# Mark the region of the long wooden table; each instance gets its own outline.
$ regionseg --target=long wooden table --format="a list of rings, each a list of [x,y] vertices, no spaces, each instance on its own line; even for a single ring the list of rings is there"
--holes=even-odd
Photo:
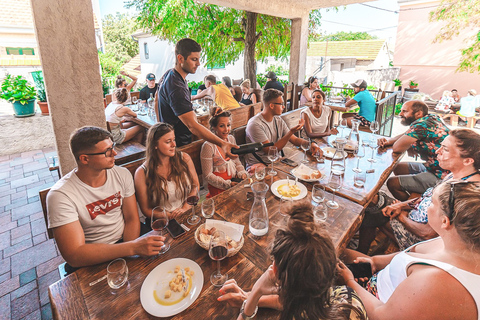
[[[211,285],[209,278],[217,264],[209,258],[208,252],[195,243],[194,233],[197,225],[184,235],[172,241],[170,250],[164,255],[149,258],[135,257],[126,258],[129,271],[128,284],[117,290],[111,290],[105,280],[91,287],[89,283],[105,275],[107,263],[81,269],[50,286],[49,293],[54,319],[155,319],[142,308],[140,301],[140,289],[147,275],[159,264],[170,259],[180,257],[191,259],[199,264],[203,272],[204,283],[199,297],[188,309],[169,319],[235,319],[239,310],[217,301],[218,288]],[[271,263],[269,249],[275,235],[275,230],[284,225],[286,221],[278,212],[279,200],[269,190],[265,198],[270,221],[268,234],[262,237],[255,237],[248,232],[248,216],[254,200],[247,200],[246,195],[250,188],[245,188],[245,181],[215,197],[216,212],[215,219],[231,221],[245,225],[244,236],[245,242],[239,253],[232,257],[224,259],[221,263],[222,272],[227,272],[230,279],[234,278],[240,286],[246,290],[250,290],[256,280]],[[342,251],[359,226],[362,219],[363,206],[347,199],[338,197],[340,208],[335,210],[329,210],[326,224],[338,251]],[[260,309],[258,315],[258,319],[279,319],[279,312],[274,310]],[[275,181],[286,178],[287,174],[280,171],[277,176],[266,178],[266,183],[270,185]],[[311,192],[309,193],[304,201],[311,201]],[[310,192],[312,185],[304,184]],[[186,219],[188,215],[177,220]],[[201,210],[197,207],[197,214]]]

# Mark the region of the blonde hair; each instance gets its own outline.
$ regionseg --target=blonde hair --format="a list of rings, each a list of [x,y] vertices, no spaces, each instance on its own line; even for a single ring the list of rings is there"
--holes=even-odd
[[[453,95],[451,91],[445,90],[443,93],[443,97],[451,97]]]
[[[249,79],[247,79],[243,81],[240,85],[242,87],[244,87],[250,89],[251,87],[251,83]]]

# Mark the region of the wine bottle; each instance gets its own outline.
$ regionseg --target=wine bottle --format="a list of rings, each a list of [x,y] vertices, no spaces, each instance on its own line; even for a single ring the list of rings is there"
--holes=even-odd
[[[256,143],[251,143],[247,144],[239,145],[239,149],[232,148],[231,151],[232,154],[246,154],[256,152],[266,147],[273,146],[274,144],[275,143],[271,142],[264,144],[260,142]]]

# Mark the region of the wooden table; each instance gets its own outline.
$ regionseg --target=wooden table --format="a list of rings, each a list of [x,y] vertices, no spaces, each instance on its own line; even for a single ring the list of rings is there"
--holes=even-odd
[[[129,280],[127,285],[115,291],[110,289],[105,280],[91,287],[89,283],[105,275],[107,263],[81,269],[50,286],[49,293],[54,319],[155,319],[142,308],[140,301],[140,290],[144,280],[155,267],[166,260],[179,257],[191,259],[198,263],[202,269],[204,277],[204,284],[199,297],[188,309],[169,319],[234,319],[238,316],[239,310],[217,301],[218,288],[211,285],[209,277],[216,267],[216,262],[209,258],[208,252],[195,243],[194,234],[197,225],[184,235],[172,241],[170,250],[164,255],[149,258],[133,257],[126,258],[129,271]],[[267,267],[271,264],[269,249],[275,235],[275,230],[287,222],[278,212],[279,200],[269,190],[265,196],[270,220],[268,235],[261,237],[255,237],[248,232],[248,216],[254,200],[246,200],[246,193],[251,189],[244,187],[246,181],[215,197],[216,207],[215,218],[245,225],[244,236],[245,240],[244,245],[238,254],[221,262],[221,270],[228,273],[229,278],[234,278],[243,289],[249,290]],[[327,221],[328,229],[338,250],[343,250],[361,222],[363,207],[347,199],[338,197],[340,209],[330,210]],[[267,309],[260,309],[258,315],[258,319],[278,319],[279,312]],[[274,178],[267,176],[266,182],[270,184],[274,181],[286,178],[286,173],[280,172]],[[311,193],[309,192],[305,201],[311,201]],[[307,188],[311,191],[311,186],[306,184]],[[198,205],[196,209],[200,213]]]
[[[361,158],[359,167],[363,170],[374,169],[374,173],[366,173],[366,182],[363,188],[355,187],[353,182],[354,174],[352,170],[357,164],[357,160],[351,152],[346,159],[346,166],[342,190],[336,192],[336,194],[351,200],[360,204],[366,206],[378,192],[397,164],[402,159],[403,154],[399,154],[393,153],[392,148],[377,148],[375,155],[376,163],[371,163],[366,160],[370,158],[373,149],[365,147],[365,156]],[[326,189],[332,191],[327,187],[328,177],[330,173],[331,159],[325,158],[324,163],[317,163],[311,155],[307,154],[309,161],[306,165],[319,170],[325,175],[321,183],[325,185]],[[325,138],[315,140],[317,144],[321,148],[331,146],[336,136],[333,135]],[[303,158],[303,151],[298,149],[293,149],[294,151],[287,157],[299,164]],[[294,168],[278,161],[274,165],[276,168],[285,172],[290,172]],[[360,132],[361,140],[371,138],[371,133]],[[345,129],[345,134],[349,133],[349,129]],[[376,135],[376,139],[382,137]]]
[[[136,118],[131,118],[131,122],[132,121],[138,124],[147,129],[148,129],[157,122],[156,116],[149,116],[148,114],[144,115],[140,115],[138,111],[134,111],[138,114]],[[205,113],[198,114],[196,111],[195,113],[197,116],[197,121],[203,125],[207,127],[208,127],[208,121],[209,117],[208,114],[203,114]],[[127,107],[132,107],[132,104]]]

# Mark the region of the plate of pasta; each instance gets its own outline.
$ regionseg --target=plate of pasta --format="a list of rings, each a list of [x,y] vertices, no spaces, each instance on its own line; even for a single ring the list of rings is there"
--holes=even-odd
[[[296,185],[294,180],[288,180],[284,179],[273,182],[271,186],[271,190],[274,195],[278,197],[288,197],[294,200],[299,200],[305,198],[308,193],[307,188],[301,183],[297,181]]]

